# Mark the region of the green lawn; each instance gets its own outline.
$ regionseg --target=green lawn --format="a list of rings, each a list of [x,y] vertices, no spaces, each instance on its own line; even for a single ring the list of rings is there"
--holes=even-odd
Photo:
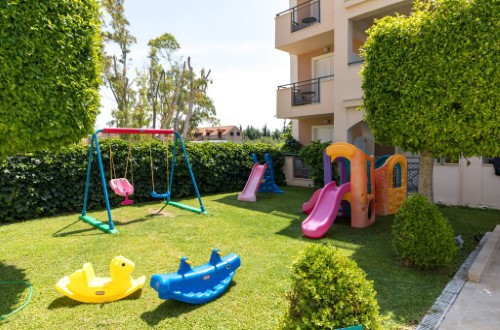
[[[311,189],[287,187],[284,195],[259,194],[256,204],[236,201],[237,193],[204,196],[203,201],[211,216],[199,215],[167,206],[161,215],[152,215],[162,206],[158,204],[136,205],[114,209],[114,216],[119,235],[105,234],[77,220],[79,211],[74,214],[0,226],[0,281],[29,281],[33,286],[33,298],[25,309],[0,322],[0,326],[13,329],[119,328],[138,329],[151,327],[177,329],[274,329],[287,305],[285,294],[289,289],[291,264],[298,252],[309,242],[322,243],[331,242],[353,258],[374,282],[386,329],[404,328],[421,319],[455,271],[477,243],[475,235],[493,229],[495,224],[500,223],[500,211],[460,208],[441,208],[458,234],[464,238],[465,244],[452,268],[434,274],[406,269],[397,264],[392,253],[390,229],[393,217],[378,217],[374,226],[363,229],[352,229],[348,220],[338,219],[323,239],[313,241],[302,236],[300,225],[305,216],[300,211],[301,204],[313,193]],[[167,273],[177,271],[179,256],[188,256],[195,266],[207,262],[211,251],[215,246],[225,253],[237,253],[241,258],[242,265],[237,271],[229,290],[217,300],[203,305],[190,305],[174,301],[162,301],[148,284],[152,273]],[[139,295],[107,304],[83,304],[62,296],[55,290],[55,283],[61,278],[82,267],[85,262],[92,262],[97,276],[109,276],[108,262],[116,255],[122,255],[137,263],[133,276],[147,275],[147,284]],[[23,304],[29,290],[19,285],[1,285],[0,316]],[[94,217],[105,220],[105,212],[89,212]],[[181,201],[189,205],[198,206],[195,198]]]

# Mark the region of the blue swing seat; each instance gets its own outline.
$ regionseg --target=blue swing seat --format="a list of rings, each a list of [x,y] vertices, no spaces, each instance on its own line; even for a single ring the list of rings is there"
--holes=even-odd
[[[151,192],[151,197],[154,198],[162,199],[166,199],[170,197],[170,192],[167,192],[163,194],[159,194],[154,191]]]

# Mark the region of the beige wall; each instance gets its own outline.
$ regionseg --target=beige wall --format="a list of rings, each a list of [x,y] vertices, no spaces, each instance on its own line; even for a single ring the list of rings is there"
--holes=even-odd
[[[334,21],[333,9],[335,0],[322,0],[320,6],[321,22],[295,32],[291,33],[291,13],[288,13],[275,17],[275,48],[294,54],[301,54],[313,49],[321,49],[329,44],[333,43],[333,19]]]
[[[454,205],[462,205],[474,207],[488,207],[500,209],[500,177],[494,175],[494,170],[492,164],[482,164],[482,158],[469,158],[470,163],[467,167],[467,160],[462,158],[457,164],[435,164],[434,169],[433,181],[434,197],[435,202]]]
[[[298,66],[298,81],[302,81],[309,80],[313,78],[312,65],[312,59],[319,56],[328,54],[330,53],[324,53],[322,48],[317,50],[303,54],[299,55],[297,64]],[[331,45],[325,45],[331,50],[333,50],[333,44]]]
[[[334,94],[334,101],[333,105],[336,124],[334,135],[335,141],[347,141],[348,137],[347,130],[358,122],[362,120],[362,112],[355,110],[361,103],[362,96],[360,71],[362,64],[348,65],[351,48],[353,41],[351,35],[351,25],[353,19],[359,19],[365,17],[375,16],[382,12],[386,12],[409,4],[413,1],[407,0],[349,0],[345,1],[333,1],[335,17],[334,22],[334,38],[336,46],[334,64],[335,80],[333,92]],[[360,47],[357,43],[355,47]]]
[[[305,119],[300,120],[299,127],[298,137],[299,142],[305,146],[311,144],[313,136],[312,135],[312,126],[323,126],[327,127],[332,125],[332,115]],[[330,121],[330,124],[325,124],[326,119]]]

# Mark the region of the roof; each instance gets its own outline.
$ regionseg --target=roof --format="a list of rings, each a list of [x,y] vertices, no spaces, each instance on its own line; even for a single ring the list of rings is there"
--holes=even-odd
[[[224,126],[204,127],[198,127],[193,130],[193,134],[196,133],[202,133],[206,136],[216,136],[220,133],[223,135],[228,135],[230,132],[235,130],[239,132],[239,128],[235,125],[232,125],[228,126]]]

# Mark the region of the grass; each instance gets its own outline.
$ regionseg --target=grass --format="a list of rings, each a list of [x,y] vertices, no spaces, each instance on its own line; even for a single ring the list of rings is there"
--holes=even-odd
[[[114,220],[120,235],[104,234],[77,219],[78,213],[0,226],[0,281],[28,281],[33,285],[34,293],[30,304],[22,311],[0,322],[0,326],[16,329],[111,328],[140,329],[150,327],[178,329],[273,329],[288,305],[285,297],[290,285],[290,272],[293,259],[310,239],[303,237],[300,226],[305,217],[300,211],[300,206],[312,193],[311,189],[287,187],[284,195],[259,194],[256,204],[236,201],[236,193],[204,196],[203,201],[211,216],[199,215],[167,206],[160,215],[153,215],[161,206],[157,204],[135,205],[114,209]],[[448,207],[440,209],[451,222],[457,234],[461,234],[465,242],[451,269],[432,273],[403,268],[395,260],[392,252],[390,231],[393,217],[378,217],[374,225],[364,229],[351,229],[349,219],[338,219],[324,238],[312,242],[334,244],[355,260],[373,281],[384,320],[384,329],[399,329],[408,327],[421,319],[459,266],[477,243],[475,235],[491,231],[500,220],[500,211]],[[154,290],[146,285],[142,292],[126,299],[106,304],[83,304],[62,296],[55,290],[55,283],[61,278],[82,267],[85,262],[92,262],[97,276],[109,276],[109,262],[115,255],[122,255],[137,263],[133,276],[147,275],[148,280],[153,273],[167,273],[177,271],[179,256],[188,256],[194,266],[206,263],[213,247],[219,248],[223,253],[236,253],[241,257],[242,265],[237,271],[229,290],[217,300],[203,305],[190,305],[174,301],[161,301]],[[0,315],[6,314],[22,304],[29,291],[21,285],[0,285]],[[90,212],[91,217],[106,219],[105,212]],[[184,204],[196,206],[196,199],[185,199]]]

